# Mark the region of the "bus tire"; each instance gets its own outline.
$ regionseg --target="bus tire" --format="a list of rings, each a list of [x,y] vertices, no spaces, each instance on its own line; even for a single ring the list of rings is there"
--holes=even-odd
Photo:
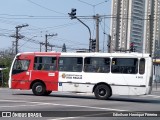
[[[44,84],[40,82],[35,82],[37,83],[34,83],[32,87],[32,92],[35,94],[33,95],[41,96],[45,94],[46,90],[46,88]]]
[[[98,85],[97,85],[94,91],[94,94],[97,99],[105,100],[109,98],[111,96],[111,92],[110,88],[106,85],[102,84]]]
[[[47,96],[51,94],[53,92],[51,91],[45,91],[44,95]]]

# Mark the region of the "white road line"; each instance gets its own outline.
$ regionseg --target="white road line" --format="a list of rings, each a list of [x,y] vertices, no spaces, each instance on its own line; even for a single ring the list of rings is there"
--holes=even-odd
[[[1,99],[0,101],[4,102],[2,101],[7,102],[28,102],[26,101],[21,101],[9,100],[5,100]]]
[[[65,117],[61,118],[49,119],[47,120],[61,120],[74,119],[82,117],[90,117],[94,115],[102,115],[107,113],[100,113],[98,114],[94,114],[84,115],[73,117]]]
[[[37,104],[34,106],[39,105],[49,105],[58,106],[69,107],[73,107],[86,108],[92,109],[103,110],[117,111],[130,111],[128,110],[118,109],[108,108],[96,107],[88,106],[74,105],[62,104],[50,103],[40,102],[36,102],[22,101],[17,101],[13,100],[15,101],[9,100],[0,100],[1,101],[14,102],[22,102],[26,103]],[[19,106],[17,105],[17,107],[21,107]],[[8,105],[7,107],[9,107]],[[16,107],[15,105],[14,107]]]
[[[62,118],[50,119],[47,120],[64,120],[71,119],[75,119],[80,117],[84,117],[83,116],[80,116],[76,117],[66,117]]]
[[[100,113],[98,114],[94,114],[84,115],[73,117],[65,117],[61,118],[49,119],[47,120],[62,120],[73,119],[85,117],[91,117],[97,115],[104,115],[105,114],[106,116],[107,113]],[[108,113],[108,114],[109,114],[110,113]]]
[[[22,101],[8,100],[0,100],[0,101],[13,102],[20,102],[24,103],[22,102],[27,103],[34,104],[36,105],[24,105],[10,106],[0,106],[0,108],[3,107],[17,107],[32,106],[47,105],[59,106],[68,107],[73,107],[86,108],[98,110],[113,111],[129,111],[131,110],[116,109],[110,108],[96,107],[88,106],[74,105],[62,104],[48,103],[40,102],[36,102]],[[107,113],[98,113],[100,114],[95,114],[85,115],[73,117],[67,117],[52,119],[47,119],[50,120],[61,120],[74,119],[82,117],[87,117],[95,115],[100,115],[105,114]]]
[[[33,106],[42,105],[44,104],[37,104],[35,105],[22,105],[10,106],[0,106],[0,108],[7,108],[18,107],[22,107],[26,106],[24,107]]]
[[[95,109],[100,110],[104,110],[117,111],[130,111],[128,110],[117,109],[109,108],[96,107],[88,106],[75,105],[61,104],[48,103],[49,105],[59,106],[68,107],[73,107],[86,108]],[[47,104],[47,103],[46,103],[46,104]]]

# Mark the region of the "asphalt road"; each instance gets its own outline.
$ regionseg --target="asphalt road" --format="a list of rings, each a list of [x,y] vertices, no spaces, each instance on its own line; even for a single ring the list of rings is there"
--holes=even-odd
[[[149,120],[159,120],[160,118],[155,116],[160,116],[160,112],[158,114],[157,111],[160,111],[160,92],[158,89],[158,91],[154,89],[151,95],[135,96],[113,96],[108,100],[96,100],[93,94],[80,94],[70,93],[54,92],[49,96],[34,96],[31,91],[12,90],[7,88],[0,88],[0,116],[4,116],[0,118],[0,120],[9,120],[7,119],[15,120],[19,120],[23,119],[26,120],[30,119],[43,120],[98,120],[96,119],[104,120],[108,119],[113,120],[135,120],[133,119],[140,120],[144,120],[142,119]],[[12,118],[6,117],[10,115],[12,116]],[[35,116],[39,117],[37,118],[31,118]],[[137,114],[136,111],[140,111]],[[139,116],[143,116],[144,117],[139,117]],[[135,117],[132,116],[137,116]]]

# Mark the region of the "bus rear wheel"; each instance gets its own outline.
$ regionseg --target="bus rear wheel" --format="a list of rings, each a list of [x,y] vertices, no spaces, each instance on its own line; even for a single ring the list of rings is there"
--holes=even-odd
[[[102,85],[97,85],[94,91],[95,97],[98,99],[104,100],[108,99],[111,95],[111,91],[109,87],[107,85],[101,84]]]
[[[40,96],[45,95],[46,89],[45,85],[44,84],[40,82],[35,82],[37,83],[34,83],[32,87],[32,91],[34,94],[35,95]]]

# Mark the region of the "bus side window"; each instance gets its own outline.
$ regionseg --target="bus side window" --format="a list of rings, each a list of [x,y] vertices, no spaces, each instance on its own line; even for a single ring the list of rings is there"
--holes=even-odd
[[[145,59],[143,58],[140,59],[139,68],[139,74],[144,74],[145,72]]]
[[[72,72],[82,72],[83,58],[81,57],[60,57],[58,65],[59,71]]]
[[[41,70],[52,71],[56,70],[56,57],[35,57],[34,64],[34,70]]]
[[[37,70],[41,70],[42,68],[42,64],[39,64],[37,68]]]
[[[92,72],[97,73],[95,72],[100,73],[109,73],[110,71],[110,58],[98,57],[86,57],[84,61],[84,72]]]
[[[137,58],[113,58],[112,60],[112,64],[111,71],[112,73],[116,73],[121,74],[119,73],[126,74],[137,74],[137,70],[138,66],[137,64],[138,60]]]

